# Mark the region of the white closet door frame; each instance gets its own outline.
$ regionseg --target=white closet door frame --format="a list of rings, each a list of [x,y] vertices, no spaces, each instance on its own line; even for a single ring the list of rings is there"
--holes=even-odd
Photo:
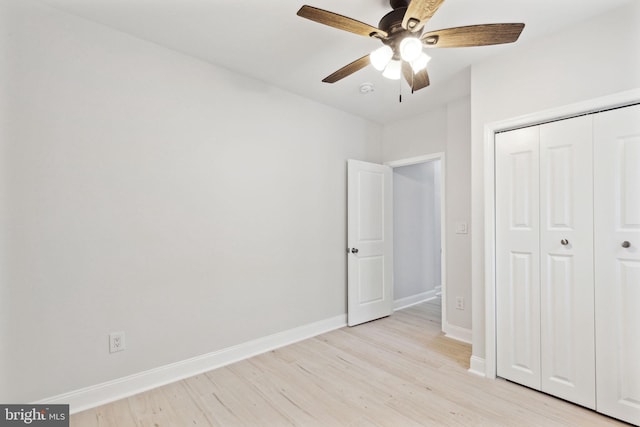
[[[640,89],[635,89],[591,100],[497,122],[486,124],[484,130],[484,260],[484,311],[485,315],[484,332],[485,355],[483,360],[481,355],[472,354],[471,361],[471,366],[476,368],[470,372],[478,372],[480,366],[484,365],[484,373],[487,378],[496,378],[496,306],[495,302],[496,294],[495,208],[495,135],[501,132],[544,123],[560,119],[568,118],[598,111],[640,103]],[[477,337],[481,337],[482,332],[474,325],[474,345],[478,345]],[[482,309],[482,302],[474,302],[473,309]],[[475,286],[483,284],[474,283]]]

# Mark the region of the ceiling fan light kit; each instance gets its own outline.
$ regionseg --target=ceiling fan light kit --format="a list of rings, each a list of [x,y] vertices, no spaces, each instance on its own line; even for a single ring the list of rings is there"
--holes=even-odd
[[[385,67],[382,75],[387,78],[393,80],[399,80],[401,77],[401,60],[391,60]]]
[[[419,57],[422,52],[423,47],[421,41],[416,37],[409,36],[402,39],[399,46],[400,53],[401,59],[407,62],[411,62],[415,60]]]
[[[423,51],[417,58],[410,63],[414,73],[416,73],[422,70],[424,70],[431,59],[432,58],[425,53]]]
[[[431,58],[423,52],[423,48],[441,48],[482,46],[511,43],[518,39],[524,27],[523,23],[503,24],[485,24],[451,28],[423,33],[424,26],[440,7],[445,0],[388,0],[393,10],[382,17],[377,27],[329,11],[306,5],[301,7],[297,15],[316,22],[363,36],[379,39],[383,46],[343,67],[324,79],[323,82],[333,83],[352,74],[370,64],[377,70],[382,72],[384,77],[399,80],[403,75],[413,92],[428,86],[430,82],[426,68],[427,64]]]
[[[371,52],[369,56],[371,64],[375,69],[379,71],[383,71],[393,56],[393,52],[390,46],[385,45]]]

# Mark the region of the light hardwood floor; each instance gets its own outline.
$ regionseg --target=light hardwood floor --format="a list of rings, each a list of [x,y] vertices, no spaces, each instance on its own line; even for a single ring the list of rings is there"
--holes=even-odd
[[[70,424],[77,427],[111,426],[421,426],[571,426],[626,425],[586,409],[502,380],[489,380],[467,373],[471,346],[444,337],[440,331],[440,301],[420,304],[394,313],[391,317],[350,328],[344,328],[119,401],[73,415]]]

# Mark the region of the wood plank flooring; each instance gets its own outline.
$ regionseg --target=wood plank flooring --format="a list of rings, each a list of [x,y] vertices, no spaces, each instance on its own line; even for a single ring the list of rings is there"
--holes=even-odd
[[[394,313],[391,317],[350,328],[344,328],[119,401],[71,416],[71,426],[83,427],[106,426],[172,426],[518,426],[588,426],[625,424],[580,407],[502,380],[489,380],[467,373],[471,346],[444,337],[440,331],[440,311],[439,300],[418,305]]]

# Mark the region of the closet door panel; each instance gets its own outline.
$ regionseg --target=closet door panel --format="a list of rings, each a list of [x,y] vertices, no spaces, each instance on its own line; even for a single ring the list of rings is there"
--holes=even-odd
[[[543,391],[591,408],[595,408],[594,304],[593,265],[593,224],[592,117],[587,116],[540,125],[540,220],[541,342],[541,387]]]
[[[597,114],[594,118],[594,184],[596,205],[594,210],[595,232],[595,287],[597,406],[598,411],[640,426],[640,200],[640,105]]]
[[[538,144],[539,131],[537,126],[496,135],[496,228],[497,284],[496,294],[497,318],[497,374],[502,377],[536,389],[540,389],[540,319],[539,256],[539,152]]]

